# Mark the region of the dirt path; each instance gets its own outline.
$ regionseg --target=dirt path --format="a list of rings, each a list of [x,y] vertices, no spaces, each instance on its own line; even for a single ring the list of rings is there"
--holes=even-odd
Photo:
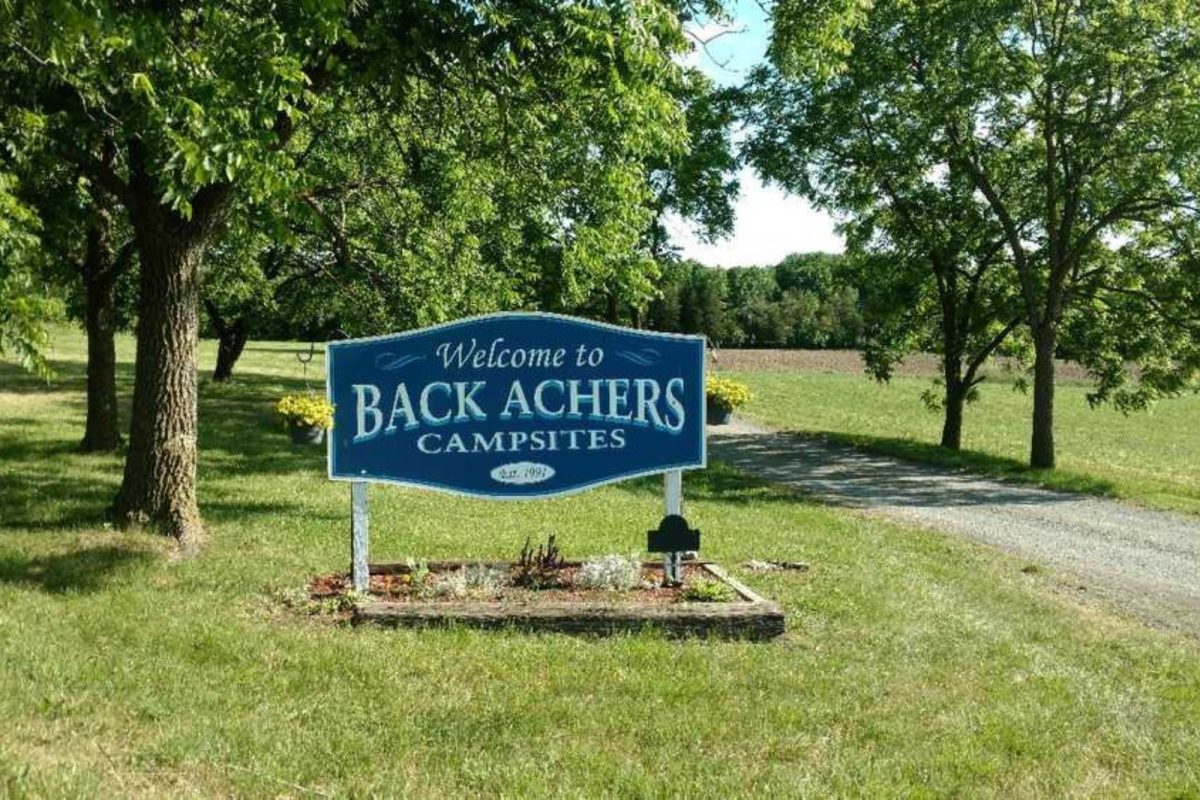
[[[1134,507],[1106,499],[1062,493],[995,481],[970,474],[863,452],[825,442],[766,430],[745,423],[709,428],[709,455],[773,482],[785,484],[834,503],[858,507],[985,542],[1072,577],[1071,583],[1137,615],[1155,626],[1177,629],[1200,637],[1200,520]]]

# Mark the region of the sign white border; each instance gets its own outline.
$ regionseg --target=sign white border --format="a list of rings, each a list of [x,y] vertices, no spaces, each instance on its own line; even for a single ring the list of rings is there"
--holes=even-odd
[[[701,462],[657,466],[651,469],[625,473],[571,488],[535,494],[511,495],[464,491],[426,482],[368,476],[335,476],[332,471],[334,437],[331,432],[327,437],[327,478],[332,481],[356,483],[379,483],[431,490],[455,496],[492,500],[533,500],[567,496],[602,486],[636,478],[682,470],[702,469],[707,466],[707,402],[702,398],[701,407],[700,444]],[[376,336],[326,342],[325,362],[327,399],[332,406],[334,402],[332,390],[329,349],[364,342],[405,339],[439,330],[447,330],[484,320],[501,318],[556,319],[591,327],[624,332],[633,332],[640,336],[667,339],[699,340],[701,347],[701,393],[705,392],[707,376],[707,341],[706,336],[642,330],[557,313],[509,311],[472,316],[413,330]]]

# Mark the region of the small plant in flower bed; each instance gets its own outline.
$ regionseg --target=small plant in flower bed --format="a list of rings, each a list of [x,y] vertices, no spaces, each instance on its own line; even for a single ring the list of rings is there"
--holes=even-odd
[[[683,590],[683,600],[690,602],[729,602],[737,599],[732,590],[722,582],[710,579],[698,579],[689,583]]]
[[[276,411],[283,419],[286,425],[290,427],[319,428],[326,431],[333,425],[333,407],[325,397],[314,393],[284,395],[276,404]]]
[[[461,598],[474,595],[494,596],[499,593],[508,581],[507,573],[484,564],[472,564],[438,576],[429,587],[433,596]]]
[[[512,584],[519,587],[534,589],[547,588],[559,586],[561,582],[561,572],[564,561],[556,543],[555,535],[551,534],[545,546],[539,545],[535,552],[528,537],[516,563],[513,567],[511,577]]]
[[[352,590],[348,590],[321,596],[314,596],[308,588],[297,588],[282,592],[279,596],[280,601],[289,608],[300,613],[310,615],[334,615],[352,611],[359,605],[369,599],[369,595]]]
[[[405,557],[405,563],[409,570],[408,574],[410,583],[417,586],[423,585],[426,581],[427,577],[431,574],[428,564],[425,560],[417,560],[410,557]]]
[[[639,557],[635,553],[629,557],[613,554],[587,560],[582,564],[574,580],[575,585],[582,588],[615,591],[629,591],[644,584],[642,565]]]

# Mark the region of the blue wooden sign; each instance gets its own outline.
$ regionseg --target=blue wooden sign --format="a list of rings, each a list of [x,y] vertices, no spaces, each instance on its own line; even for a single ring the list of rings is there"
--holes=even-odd
[[[491,498],[532,498],[562,494],[632,477],[705,465],[705,354],[703,337],[644,332],[570,317],[533,313],[501,313],[394,335],[328,344],[328,394],[335,408],[328,452],[329,477],[334,480],[391,482]]]

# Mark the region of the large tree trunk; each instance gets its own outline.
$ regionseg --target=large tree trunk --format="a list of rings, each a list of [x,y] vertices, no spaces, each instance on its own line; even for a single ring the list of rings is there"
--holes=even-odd
[[[962,378],[963,352],[966,344],[964,331],[965,326],[961,325],[958,291],[958,279],[953,260],[939,251],[933,254],[933,269],[938,278],[939,302],[941,308],[942,362],[944,385],[944,419],[940,447],[958,451],[961,446],[963,415],[966,387]],[[961,312],[968,315],[972,312],[969,307]]]
[[[1030,466],[1037,468],[1053,468],[1055,464],[1054,419],[1055,373],[1055,355],[1057,335],[1056,327],[1051,324],[1045,324],[1035,329],[1033,333],[1035,348],[1034,381],[1033,393],[1034,397],[1030,460]]]
[[[105,192],[96,191],[88,227],[83,275],[85,287],[85,325],[87,337],[87,392],[85,433],[80,446],[83,451],[91,452],[116,450],[122,444],[117,411],[115,337],[115,309],[114,286],[119,270],[114,258],[112,239],[112,211]]]
[[[196,498],[197,416],[198,271],[207,238],[167,212],[143,207],[132,210],[141,264],[139,320],[137,330],[137,359],[130,441],[123,481],[113,508],[121,524],[151,524],[189,548],[198,543],[201,528]]]
[[[966,393],[966,387],[959,372],[961,365],[956,363],[952,373],[950,367],[946,368],[945,375],[944,419],[940,445],[944,448],[957,451],[961,449],[963,417]]]
[[[243,318],[239,318],[220,335],[218,341],[218,350],[216,366],[213,375],[213,380],[217,382],[227,381],[231,378],[234,366],[242,353],[248,340],[248,327]]]
[[[234,366],[242,353],[248,340],[249,324],[246,316],[239,316],[231,323],[224,318],[215,304],[206,298],[205,303],[206,309],[218,336],[218,347],[217,360],[213,376],[214,382],[225,382],[231,378]]]

